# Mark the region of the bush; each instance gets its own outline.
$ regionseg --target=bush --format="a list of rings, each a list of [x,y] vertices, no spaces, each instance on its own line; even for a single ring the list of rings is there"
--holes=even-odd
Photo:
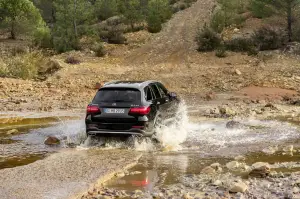
[[[280,48],[285,44],[286,40],[286,36],[281,30],[272,28],[273,27],[271,27],[266,26],[261,28],[256,31],[255,32],[252,37],[254,43],[258,46],[259,50],[274,50]]]
[[[161,20],[159,16],[154,14],[152,14],[148,16],[147,20],[147,24],[148,24],[147,28],[150,33],[156,33],[160,32],[162,28],[162,24]]]
[[[216,56],[220,58],[223,58],[227,56],[226,51],[226,50],[225,46],[221,46],[218,48],[217,49],[215,53]]]
[[[33,41],[34,45],[43,48],[50,48],[52,47],[51,38],[50,29],[47,27],[39,27],[41,28],[37,28],[37,29],[34,33],[33,37]]]
[[[260,0],[252,0],[249,7],[250,7],[250,9],[253,15],[258,18],[265,18],[270,17],[273,13],[274,15],[274,10],[268,5],[264,2]]]
[[[247,38],[239,37],[240,38],[235,38],[231,40],[225,42],[226,49],[235,52],[247,52],[251,49],[255,48],[254,42],[253,42],[251,38]]]
[[[31,79],[37,77],[39,68],[43,63],[45,60],[45,58],[42,53],[38,52],[32,52],[24,54],[15,56],[10,58],[6,60],[6,67],[7,67],[5,76],[12,77],[16,77],[24,79]]]
[[[106,52],[104,47],[102,43],[97,43],[92,46],[92,50],[94,51],[96,56],[98,57],[102,57],[105,56]]]
[[[198,45],[198,51],[212,51],[218,47],[219,47],[221,42],[221,38],[215,32],[205,25],[203,29],[197,33],[196,40],[196,41]]]
[[[65,60],[65,63],[72,64],[72,65],[79,64],[80,64],[81,61],[79,59],[72,55],[68,56]]]

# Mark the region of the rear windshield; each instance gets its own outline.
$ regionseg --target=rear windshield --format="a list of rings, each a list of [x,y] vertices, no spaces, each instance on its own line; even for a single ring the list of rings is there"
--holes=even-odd
[[[101,89],[96,95],[93,101],[95,104],[103,102],[139,102],[141,99],[141,95],[140,91],[132,89]]]

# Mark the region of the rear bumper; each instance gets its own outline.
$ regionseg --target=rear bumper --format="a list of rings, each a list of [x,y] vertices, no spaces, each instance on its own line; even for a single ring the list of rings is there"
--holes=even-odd
[[[148,132],[144,130],[138,129],[122,130],[118,130],[100,129],[86,129],[86,133],[89,135],[101,135],[105,136],[106,135],[134,135],[143,136],[147,137],[152,136],[153,133]]]

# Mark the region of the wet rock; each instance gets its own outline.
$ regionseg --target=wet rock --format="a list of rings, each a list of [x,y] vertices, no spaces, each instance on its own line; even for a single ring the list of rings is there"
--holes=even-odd
[[[116,173],[115,176],[119,178],[121,178],[125,176],[125,173],[123,172],[118,172],[120,173]]]
[[[248,188],[248,186],[243,182],[238,182],[234,184],[230,187],[229,191],[233,193],[239,193],[237,192],[244,193]]]
[[[201,173],[206,174],[212,174],[216,173],[216,170],[210,166],[208,166],[204,168],[201,170]]]
[[[240,155],[238,157],[237,155],[234,159],[237,161],[245,161],[246,158],[244,156]]]
[[[268,167],[270,170],[270,166],[269,163],[263,162],[257,162],[253,164],[252,163],[252,168],[255,169],[257,169],[263,167]]]
[[[10,135],[15,134],[19,132],[17,129],[12,129],[6,132],[8,133],[6,134]]]
[[[45,145],[51,145],[49,146],[55,145],[59,145],[60,144],[60,140],[57,138],[53,136],[50,136],[46,138],[44,142]]]
[[[267,154],[271,154],[269,155],[276,153],[276,152],[278,149],[278,147],[270,147],[272,146],[269,147],[264,149],[261,151]]]
[[[259,178],[265,178],[265,177],[269,176],[270,172],[270,168],[267,166],[261,166],[261,167],[253,169],[249,174],[249,176]]]
[[[134,172],[130,172],[129,175],[137,175],[143,173],[139,171],[132,171]]]
[[[227,121],[226,128],[230,129],[239,128],[243,127],[242,126],[241,123],[236,121],[229,121],[228,123]]]
[[[239,168],[240,164],[239,162],[235,161],[230,161],[232,162],[228,162],[226,165],[226,166],[229,170],[233,170]]]
[[[290,145],[283,148],[284,153],[285,152],[293,152],[294,148],[293,145]]]

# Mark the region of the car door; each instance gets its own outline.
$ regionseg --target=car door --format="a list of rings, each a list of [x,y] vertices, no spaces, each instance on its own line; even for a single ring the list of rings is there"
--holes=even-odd
[[[157,84],[156,85],[155,83],[150,85],[151,89],[152,89],[155,96],[155,98],[154,102],[156,105],[160,115],[163,118],[161,119],[166,119],[167,115],[168,105],[168,101],[163,93],[162,94]]]
[[[160,92],[162,97],[161,96],[161,100],[164,105],[164,109],[166,113],[166,117],[169,118],[170,118],[174,117],[173,104],[174,103],[170,97],[168,93],[169,93],[167,89],[160,83],[157,83],[157,86]]]

